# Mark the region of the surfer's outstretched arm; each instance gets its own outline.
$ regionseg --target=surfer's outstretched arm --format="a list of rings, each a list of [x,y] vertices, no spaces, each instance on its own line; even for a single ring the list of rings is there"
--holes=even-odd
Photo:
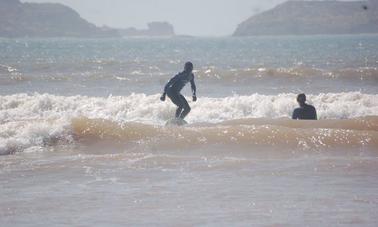
[[[196,85],[194,81],[194,78],[190,81],[191,85],[193,100],[194,102],[197,101],[196,92]]]

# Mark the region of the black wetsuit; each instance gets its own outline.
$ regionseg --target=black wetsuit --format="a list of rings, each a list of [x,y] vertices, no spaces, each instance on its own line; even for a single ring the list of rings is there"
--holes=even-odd
[[[292,118],[292,119],[297,120],[317,120],[317,113],[315,107],[314,107],[311,105],[305,104],[299,108],[296,108],[293,113]]]
[[[187,101],[184,96],[180,94],[181,91],[185,85],[189,82],[191,83],[191,87],[193,94],[193,96],[196,96],[196,86],[194,81],[194,77],[193,73],[185,72],[185,71],[178,74],[171,79],[166,85],[164,89],[164,93],[167,94],[174,104],[178,106],[178,108],[176,112],[176,118],[179,118],[184,119],[190,111],[191,109]]]

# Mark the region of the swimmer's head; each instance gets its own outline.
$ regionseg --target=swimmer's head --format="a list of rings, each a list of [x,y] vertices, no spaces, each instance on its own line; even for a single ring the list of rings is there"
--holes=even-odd
[[[185,64],[184,71],[187,72],[192,72],[194,67],[192,63],[190,62],[186,62]]]
[[[297,97],[297,102],[301,105],[305,104],[306,100],[306,95],[304,94],[299,94]]]

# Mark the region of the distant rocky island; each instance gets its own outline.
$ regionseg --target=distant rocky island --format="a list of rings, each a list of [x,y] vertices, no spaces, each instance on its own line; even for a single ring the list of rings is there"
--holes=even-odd
[[[0,37],[12,38],[27,37],[72,37],[95,38],[110,37],[133,36],[174,36],[174,31],[173,26],[165,22],[153,22],[149,24],[147,30],[138,30],[134,28],[126,29],[116,29],[108,27],[99,27],[91,23],[80,17],[78,13],[65,5],[53,3],[23,3],[18,0],[0,0]]]
[[[77,12],[68,7],[61,4],[49,3],[22,3],[18,0],[0,0],[0,37],[7,37],[11,38],[20,37],[107,37],[118,36],[117,30],[108,28],[101,28],[94,25],[81,18]]]
[[[378,33],[378,0],[370,0],[368,1],[355,1],[351,2],[331,1],[289,1],[279,5],[272,9],[253,16],[239,25],[233,35],[238,36],[278,35],[302,35],[325,34],[350,34],[373,33]]]
[[[167,22],[152,22],[148,24],[148,28],[146,29],[140,29],[132,28],[124,29],[120,29],[119,32],[122,36],[132,36],[136,37],[145,36],[165,36],[169,37],[171,36],[175,36],[175,34],[173,26]]]

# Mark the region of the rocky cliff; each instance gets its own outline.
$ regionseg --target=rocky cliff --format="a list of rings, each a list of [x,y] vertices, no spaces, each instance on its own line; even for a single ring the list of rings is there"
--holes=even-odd
[[[276,35],[300,35],[323,34],[345,34],[368,33],[378,33],[378,1],[374,0],[368,1],[343,2],[337,1],[291,1],[281,4],[274,8],[254,16],[240,24],[234,34],[234,36]]]
[[[114,29],[104,28],[99,28],[83,19],[77,12],[66,6],[60,4],[46,3],[22,3],[18,0],[0,0],[0,37],[83,37],[108,37],[119,36],[118,31]]]

